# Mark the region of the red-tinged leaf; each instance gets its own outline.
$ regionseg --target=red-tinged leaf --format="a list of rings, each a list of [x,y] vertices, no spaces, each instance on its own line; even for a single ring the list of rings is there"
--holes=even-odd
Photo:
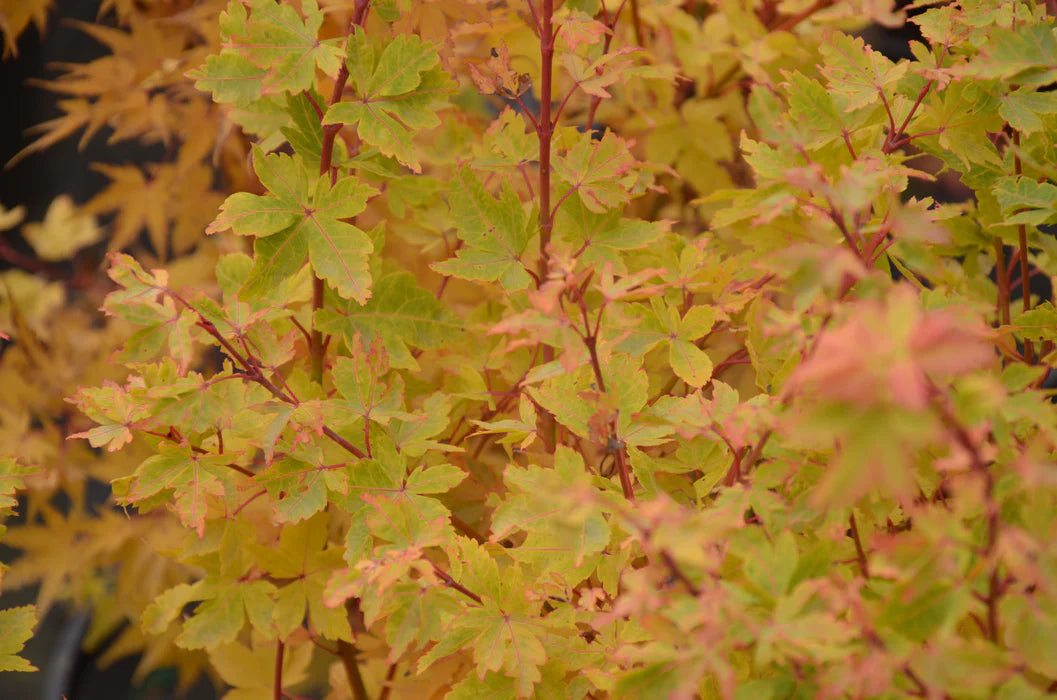
[[[307,252],[316,274],[331,283],[342,297],[354,299],[363,305],[370,296],[370,277],[367,260],[374,247],[365,233],[344,220],[363,212],[368,198],[377,191],[352,177],[341,179],[331,189],[328,176],[311,176],[301,158],[282,155],[265,155],[259,148],[254,155],[255,172],[269,191],[263,196],[237,192],[225,201],[218,216],[208,228],[207,234],[229,229],[240,235],[255,236],[255,262],[241,293],[248,299],[262,296],[299,270]]]
[[[136,469],[134,482],[125,499],[126,503],[133,504],[162,492],[172,492],[174,507],[181,522],[197,531],[200,537],[205,533],[206,518],[212,503],[225,496],[232,485],[232,471],[227,465],[230,458],[223,455],[209,455],[196,452],[187,447],[162,443],[157,454],[148,458]]]
[[[267,581],[257,580],[253,581],[232,581],[208,584],[198,591],[204,601],[196,609],[193,616],[184,623],[183,630],[176,638],[176,645],[186,649],[209,649],[234,642],[243,628],[247,617],[255,624],[269,616],[274,607],[275,586]],[[259,631],[272,632],[268,628],[261,629],[258,625]]]
[[[631,189],[639,179],[634,169],[636,162],[629,149],[634,144],[618,137],[611,132],[607,132],[601,140],[597,141],[586,135],[579,139],[569,151],[555,159],[553,168],[556,175],[578,194],[586,208],[595,213],[601,214],[627,203],[631,198]]]
[[[470,280],[498,281],[507,289],[513,291],[527,286],[531,280],[521,259],[526,249],[531,233],[529,219],[513,188],[505,184],[498,200],[490,194],[468,168],[462,168],[455,175],[449,200],[452,216],[459,238],[465,243],[453,258],[432,265],[433,269],[440,273]]]
[[[150,407],[142,404],[121,387],[109,382],[98,388],[82,388],[72,400],[82,412],[99,425],[87,431],[69,435],[67,439],[86,438],[93,447],[105,447],[110,452],[117,451],[132,441],[131,426],[149,415]]]
[[[454,85],[448,73],[438,66],[439,57],[435,49],[414,35],[400,35],[388,42],[379,56],[364,31],[356,31],[349,37],[348,60],[350,82],[358,94],[356,99],[337,102],[327,110],[323,123],[355,125],[359,137],[366,143],[393,157],[417,173],[422,171],[419,158],[412,144],[413,131],[435,128],[441,123],[438,114]]]
[[[314,82],[316,67],[332,77],[337,74],[342,61],[341,38],[319,40],[318,33],[324,17],[314,0],[305,0],[301,5],[304,18],[300,17],[292,6],[275,3],[271,0],[251,0],[245,3],[237,0],[229,4],[224,20],[226,39],[222,54],[241,56],[251,64],[266,70],[258,94],[269,94],[279,92],[298,92],[310,88]],[[241,64],[232,66],[224,65],[225,71],[212,71],[214,79],[243,79],[248,69]]]

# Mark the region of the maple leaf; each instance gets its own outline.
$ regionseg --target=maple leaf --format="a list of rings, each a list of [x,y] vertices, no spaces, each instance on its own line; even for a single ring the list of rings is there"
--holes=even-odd
[[[1045,302],[1016,316],[1009,327],[1026,339],[1038,340],[1057,339],[1057,311],[1052,302]]]
[[[927,402],[926,379],[931,376],[955,376],[989,366],[994,358],[983,329],[949,312],[922,311],[913,292],[904,286],[889,294],[888,303],[862,302],[858,305],[859,315],[824,333],[815,352],[796,370],[787,388],[809,387],[822,397],[865,409],[883,403],[887,399],[907,408],[922,410]],[[870,357],[863,357],[860,347],[872,347]]]
[[[34,606],[28,605],[0,610],[0,671],[21,671],[25,672],[39,670],[25,659],[17,655],[24,647],[25,642],[33,635],[33,629],[37,623],[36,610]]]
[[[149,415],[150,408],[137,401],[123,388],[111,382],[106,382],[101,388],[82,388],[72,400],[82,412],[98,425],[90,430],[70,435],[69,439],[86,438],[93,447],[106,447],[107,451],[117,451],[133,440],[130,428],[133,424]]]
[[[254,477],[254,482],[263,485],[275,501],[275,510],[280,522],[289,523],[297,523],[310,517],[324,509],[327,503],[328,481],[332,481],[336,486],[340,484],[340,477],[334,476],[328,479],[332,472],[321,465],[317,465],[292,457],[286,457]]]
[[[366,143],[379,149],[383,154],[393,157],[417,173],[421,172],[421,164],[411,144],[413,132],[437,127],[441,123],[436,111],[444,105],[444,97],[453,90],[453,82],[447,72],[438,66],[439,57],[435,49],[414,35],[400,35],[389,41],[379,56],[363,31],[356,31],[349,37],[348,60],[349,78],[358,95],[357,99],[338,102],[328,108],[323,124],[356,124],[357,135]]]
[[[491,124],[485,133],[484,141],[490,155],[482,155],[475,159],[475,163],[482,168],[492,166],[516,166],[530,162],[538,157],[538,141],[536,135],[528,130],[524,117],[510,107],[506,107]]]
[[[578,140],[572,148],[554,160],[553,173],[570,186],[571,190],[578,193],[583,204],[590,211],[600,214],[627,203],[631,198],[630,190],[639,178],[634,169],[636,162],[630,151],[632,143],[618,137],[609,130],[601,140],[595,140],[586,135]]]
[[[1,457],[0,462],[0,517],[10,514],[18,503],[15,494],[25,487],[25,477],[39,473],[38,469],[20,464],[12,457]]]
[[[343,509],[352,514],[354,524],[348,532],[346,560],[356,561],[365,547],[365,539],[371,534],[401,547],[433,546],[454,534],[450,527],[445,528],[451,512],[434,496],[452,489],[465,478],[465,472],[452,465],[444,464],[408,471],[406,448],[398,452],[392,440],[379,436],[372,440],[372,458],[346,470],[347,484],[340,491],[347,495],[342,502]]]
[[[1003,225],[1025,224],[1033,226],[1057,221],[1057,186],[1049,182],[1039,182],[1032,178],[1020,176],[1000,178],[995,184],[993,190],[1004,215]]]
[[[68,259],[79,249],[97,242],[102,235],[92,215],[77,214],[72,199],[65,195],[61,195],[52,201],[41,224],[26,224],[22,230],[22,235],[41,259],[54,261]]]
[[[562,20],[560,38],[570,52],[574,51],[582,45],[590,46],[599,43],[609,31],[603,23],[593,19],[592,15],[577,8],[573,8],[566,17]]]
[[[3,34],[4,45],[3,58],[18,57],[17,39],[31,22],[42,36],[46,26],[48,13],[51,7],[51,0],[0,0],[0,30]]]
[[[174,639],[177,645],[186,649],[209,649],[234,642],[244,627],[247,617],[258,631],[271,632],[271,620],[275,605],[275,585],[265,580],[246,581],[205,579],[188,600],[201,600],[194,613],[183,625],[183,631]]]
[[[712,372],[712,362],[708,355],[695,343],[711,329],[717,318],[716,309],[706,306],[693,306],[682,315],[674,305],[667,304],[658,297],[651,297],[649,313],[644,306],[635,307],[631,313],[644,319],[639,327],[631,331],[618,346],[621,350],[641,355],[662,343],[667,343],[669,362],[676,375],[690,386],[698,388],[708,383]]]
[[[273,693],[274,678],[270,674],[261,673],[260,669],[273,667],[275,660],[275,642],[256,633],[252,636],[249,647],[237,642],[214,647],[208,650],[210,663],[222,680],[232,688],[223,695],[223,700],[256,700]],[[293,647],[283,655],[281,672],[283,687],[292,687],[307,679],[314,646],[307,643]]]
[[[539,602],[533,602],[526,593],[522,572],[518,566],[509,566],[500,577],[496,562],[483,547],[462,538],[458,548],[460,567],[454,571],[466,585],[483,598],[483,605],[468,610],[451,621],[443,639],[420,659],[417,670],[421,673],[441,658],[461,649],[472,648],[479,678],[489,671],[500,672],[516,681],[518,697],[530,697],[534,687],[541,679],[540,667],[547,661],[547,652],[541,640],[547,626],[538,619]]]
[[[276,3],[271,0],[231,0],[222,21],[221,28],[226,38],[222,50],[244,58],[251,64],[266,70],[258,94],[267,95],[282,92],[297,92],[313,87],[316,67],[332,77],[337,75],[343,57],[339,38],[319,40],[318,34],[324,18],[315,0],[305,0],[300,4],[305,19],[300,18],[292,6]],[[235,66],[240,74],[243,66]]]
[[[352,631],[344,607],[331,608],[324,605],[323,591],[331,574],[342,561],[340,549],[327,546],[327,534],[328,514],[322,513],[294,525],[287,526],[281,531],[277,548],[253,546],[252,549],[260,567],[277,580],[292,580],[277,590],[273,617],[282,640],[302,625],[307,611],[312,628],[319,634],[328,639],[352,641]]]
[[[504,471],[504,481],[511,493],[495,511],[492,520],[492,541],[501,540],[517,530],[528,532],[528,537],[523,546],[510,553],[516,560],[533,564],[540,571],[557,571],[565,576],[567,585],[577,586],[597,564],[597,557],[610,543],[610,530],[603,501],[581,456],[565,447],[556,450],[553,470],[532,466],[525,468],[510,466]]]
[[[493,48],[483,68],[473,64],[469,64],[470,76],[482,95],[497,95],[507,98],[513,98],[521,96],[532,86],[528,74],[516,72],[511,66],[509,51],[506,45],[502,45],[497,49]]]
[[[639,47],[624,47],[618,50],[608,52],[591,63],[574,53],[565,53],[562,57],[563,64],[576,85],[587,94],[599,98],[611,98],[612,96],[605,88],[628,78],[628,69],[632,63],[630,56],[642,51]]]
[[[352,298],[362,304],[371,296],[368,257],[374,248],[367,234],[343,220],[364,211],[367,199],[377,191],[353,177],[340,178],[331,189],[329,175],[317,176],[310,175],[300,156],[266,155],[258,148],[254,149],[254,170],[269,192],[263,196],[242,192],[231,195],[223,204],[217,217],[205,231],[210,234],[231,228],[238,235],[255,236],[255,263],[241,293],[248,298],[259,297],[300,270],[307,253],[317,275],[331,283],[343,298]]]
[[[669,230],[669,222],[663,221],[652,222],[622,217],[619,209],[598,213],[588,208],[577,194],[569,197],[559,210],[555,224],[555,239],[565,241],[571,249],[580,251],[577,257],[588,263],[601,267],[608,263],[616,274],[627,274],[628,268],[623,253],[641,249],[658,241]]]
[[[333,371],[333,380],[338,392],[347,400],[343,409],[355,415],[382,425],[387,425],[392,417],[403,414],[403,381],[398,373],[389,374],[388,359],[377,340],[367,349],[359,336],[354,336],[349,342],[350,356],[337,358]]]
[[[468,168],[462,168],[455,174],[449,199],[452,217],[459,237],[464,243],[454,258],[431,265],[438,273],[470,280],[498,281],[507,289],[512,291],[526,287],[531,280],[521,259],[531,237],[531,223],[517,195],[509,184],[504,183],[499,199],[492,197]]]
[[[136,469],[133,483],[124,501],[132,505],[164,491],[172,491],[173,504],[181,522],[197,531],[200,537],[205,533],[206,519],[211,501],[225,496],[229,491],[234,492],[235,486],[231,478],[232,472],[227,465],[231,458],[223,455],[200,454],[187,447],[163,443],[158,448],[158,454],[151,456]]]
[[[612,437],[620,439],[629,445],[656,444],[670,429],[663,426],[647,426],[636,423],[633,416],[645,406],[647,378],[638,361],[621,354],[604,359],[602,368],[607,385],[608,394],[599,393],[592,370],[587,366],[580,367],[575,372],[548,379],[538,387],[529,387],[525,390],[537,403],[553,413],[560,423],[581,437],[595,441]],[[616,418],[617,434],[610,436],[608,426]]]
[[[979,59],[971,62],[962,71],[979,77],[1003,79],[1018,85],[1042,86],[1051,83],[1057,76],[1057,65],[1054,60],[1057,50],[1057,38],[1052,27],[1042,23],[1025,23],[1012,29],[997,27],[989,34],[987,45],[981,47]]]
[[[452,312],[431,293],[422,288],[414,276],[407,272],[396,272],[384,276],[375,282],[371,300],[361,306],[351,301],[342,301],[316,311],[317,327],[327,334],[342,334],[350,346],[358,334],[366,343],[381,342],[391,364],[398,368],[418,369],[418,364],[409,348],[428,349],[443,347],[462,335],[463,325]]]
[[[1023,135],[1029,135],[1041,131],[1044,127],[1043,118],[1039,115],[1051,115],[1057,113],[1057,96],[1047,92],[1038,92],[1028,87],[1022,87],[1001,97],[1001,105],[998,113],[1015,129]]]
[[[845,98],[844,112],[851,112],[868,107],[875,108],[879,106],[878,99],[885,95],[885,91],[893,87],[907,71],[909,64],[905,62],[894,63],[882,54],[867,46],[863,39],[832,31],[819,48],[825,62],[821,72],[829,79],[830,88]]]
[[[432,439],[439,434],[448,426],[452,405],[452,397],[442,392],[437,392],[427,397],[423,402],[421,412],[407,413],[394,419],[389,431],[394,443],[401,452],[410,456],[420,456],[429,450],[444,451],[461,451],[461,449]]]

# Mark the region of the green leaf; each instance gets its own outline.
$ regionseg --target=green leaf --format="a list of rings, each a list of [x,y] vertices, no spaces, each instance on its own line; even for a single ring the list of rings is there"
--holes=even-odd
[[[260,97],[265,80],[269,73],[267,67],[260,67],[238,53],[225,52],[218,55],[209,56],[204,64],[197,69],[187,73],[188,77],[195,80],[195,87],[200,90],[212,92],[214,101],[221,103],[250,104]]]
[[[1057,338],[1057,310],[1051,302],[1045,302],[1035,308],[1020,314],[1012,321],[1011,328],[1024,338],[1030,340],[1051,340]]]
[[[259,149],[254,149],[254,169],[269,193],[263,196],[237,192],[225,201],[218,216],[207,229],[207,234],[231,228],[238,235],[255,236],[255,264],[241,292],[249,297],[260,296],[299,270],[307,251],[316,274],[330,282],[343,298],[352,298],[362,304],[371,296],[368,258],[374,247],[365,232],[343,221],[364,211],[367,199],[377,191],[353,177],[342,178],[331,188],[329,175],[311,176],[300,156],[266,155]]]
[[[609,546],[611,533],[604,502],[580,454],[560,445],[556,450],[553,470],[532,466],[525,468],[510,466],[504,471],[504,481],[511,493],[494,513],[491,526],[494,540],[504,539],[517,530],[528,533],[528,537],[522,546],[509,552],[515,559],[531,564],[540,571],[555,571],[565,576],[567,585],[575,586],[588,576],[597,562],[597,556]],[[581,571],[586,561],[591,566]]]
[[[687,385],[698,388],[704,385],[712,378],[713,363],[707,354],[691,342],[677,337],[669,343],[669,361],[673,370]]]
[[[493,560],[476,543],[460,540],[464,568],[462,572],[462,582],[484,598],[484,606],[468,609],[451,622],[443,639],[420,659],[418,667],[420,673],[441,658],[461,649],[471,649],[479,678],[490,671],[500,672],[514,679],[519,697],[530,697],[535,686],[541,679],[540,667],[547,661],[547,652],[541,640],[546,628],[537,617],[538,603],[533,603],[525,593],[523,577],[518,566],[509,567],[500,578]]]
[[[428,450],[449,451],[460,451],[458,448],[430,439],[441,433],[448,426],[452,403],[451,397],[441,392],[430,395],[423,403],[422,411],[403,415],[394,419],[389,431],[394,443],[401,452],[413,457],[421,456]]]
[[[288,456],[254,477],[254,482],[263,485],[275,501],[275,510],[280,522],[289,523],[297,523],[308,518],[324,509],[327,503],[327,470],[319,466]]]
[[[1036,225],[1057,221],[1057,186],[1048,182],[1038,182],[1031,178],[1019,176],[1001,178],[995,185],[993,191],[1005,216],[1002,222],[1005,225],[1021,224]]]
[[[350,351],[349,357],[337,357],[332,373],[335,386],[346,401],[346,408],[353,414],[386,426],[392,417],[403,414],[403,382],[399,374],[392,374],[383,382],[389,370],[388,359],[378,340],[366,349],[358,336],[354,336],[348,343]]]
[[[981,77],[1003,79],[1021,85],[1040,86],[1053,82],[1057,77],[1057,39],[1054,28],[1046,23],[1023,23],[1015,29],[996,28],[991,32],[987,42],[981,49],[981,58],[971,63],[969,67],[971,74]]]
[[[669,228],[668,222],[623,218],[619,209],[599,214],[588,209],[577,195],[569,197],[559,210],[554,230],[556,240],[566,241],[566,246],[572,251],[581,251],[578,257],[585,262],[601,268],[607,263],[612,265],[616,274],[627,274],[628,268],[623,253],[646,249],[665,235]]]
[[[381,342],[391,364],[399,368],[417,369],[418,365],[410,349],[435,349],[455,341],[462,335],[463,325],[453,313],[431,293],[422,288],[414,276],[407,272],[397,272],[386,275],[375,282],[372,299],[362,306],[351,301],[325,307],[316,313],[317,327],[325,333],[343,335],[350,346],[358,334],[365,343]]]
[[[257,625],[261,619],[269,617],[275,606],[274,598],[275,586],[267,581],[260,580],[243,582],[234,580],[208,584],[202,589],[201,594],[206,600],[197,607],[193,616],[185,622],[183,631],[175,640],[177,645],[186,649],[207,649],[234,642],[244,626],[247,616]],[[266,628],[260,631],[271,631]]]
[[[357,30],[349,37],[348,64],[351,85],[357,93],[356,99],[341,101],[328,108],[323,124],[355,124],[359,137],[366,143],[379,149],[383,154],[393,157],[417,173],[421,172],[421,165],[412,143],[413,134],[419,130],[434,128],[441,123],[436,112],[444,106],[446,97],[455,87],[450,77],[439,65],[439,57],[435,49],[414,35],[400,35],[389,41],[379,57],[363,30]]]
[[[787,82],[783,87],[788,94],[789,113],[796,116],[798,123],[808,126],[813,130],[816,138],[804,145],[815,148],[840,138],[845,128],[844,119],[835,104],[831,92],[819,82],[805,76],[798,71],[784,74]]]
[[[895,85],[907,71],[909,63],[905,61],[894,63],[879,52],[867,46],[863,39],[838,32],[829,34],[829,41],[822,43],[819,49],[824,61],[822,72],[829,80],[831,90],[845,98],[844,112],[850,112],[865,108],[878,106],[880,98],[887,91],[894,91]]]
[[[459,237],[465,244],[458,251],[455,258],[432,264],[433,269],[440,273],[470,280],[487,281],[498,281],[509,291],[525,288],[531,280],[521,259],[526,249],[531,233],[531,227],[523,206],[511,186],[505,182],[499,199],[492,197],[468,168],[464,167],[455,174],[449,199],[452,217]]]
[[[39,670],[25,659],[17,655],[24,647],[26,641],[32,637],[33,629],[37,623],[35,606],[30,605],[11,608],[0,611],[0,672],[7,671],[19,671],[26,672]]]
[[[1044,126],[1044,121],[1038,116],[1045,114],[1057,114],[1057,95],[1049,92],[1037,92],[1031,88],[1023,87],[1013,92],[1001,97],[1000,115],[1009,122],[1010,126],[1025,135],[1029,135],[1041,131]]]
[[[172,490],[175,509],[182,523],[203,535],[210,503],[217,498],[224,497],[234,486],[231,481],[233,472],[227,465],[229,458],[223,455],[212,455],[196,452],[187,447],[162,443],[158,448],[158,453],[146,459],[135,471],[135,480],[124,501],[133,504],[164,491]]]
[[[636,162],[626,141],[609,130],[599,142],[586,135],[582,136],[570,150],[554,159],[553,170],[555,175],[568,184],[572,191],[576,191],[587,210],[601,214],[627,203],[631,198],[630,190],[638,179],[634,168]]]
[[[278,549],[254,547],[260,566],[275,579],[291,581],[278,589],[272,615],[281,638],[285,638],[302,625],[307,611],[310,626],[315,632],[328,639],[352,640],[352,632],[344,606],[330,607],[324,605],[324,589],[332,573],[342,562],[340,549],[328,546],[328,515],[324,513],[282,529]]]
[[[265,70],[259,94],[267,95],[282,92],[296,93],[313,87],[317,68],[332,77],[336,77],[342,61],[341,38],[319,40],[318,35],[324,18],[315,0],[305,0],[301,4],[303,20],[292,5],[277,4],[271,0],[233,0],[228,6],[226,17],[222,19],[226,42],[222,54],[241,56],[248,63]],[[210,75],[213,80],[242,80],[249,71],[244,63],[229,62],[222,67],[226,69],[223,73],[215,64]],[[247,19],[246,8],[251,11]]]

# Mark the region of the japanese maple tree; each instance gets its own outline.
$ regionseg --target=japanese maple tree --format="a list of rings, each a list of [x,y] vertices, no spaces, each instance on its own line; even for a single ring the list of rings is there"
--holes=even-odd
[[[0,611],[0,669],[29,670],[18,654],[38,615],[60,600],[94,610],[88,645],[121,628],[103,660],[140,652],[139,674],[174,665],[185,685],[205,671],[229,687],[227,698],[812,698],[816,697],[1041,698],[1057,690],[1057,414],[1049,400],[1057,311],[1036,283],[1057,276],[1057,113],[1054,2],[917,2],[899,11],[881,0],[526,0],[500,4],[466,0],[242,0],[163,3],[113,1],[102,6],[109,23],[83,27],[112,52],[43,84],[68,96],[19,159],[80,131],[168,146],[162,163],[98,166],[111,185],[81,207],[58,198],[44,222],[21,224],[21,210],[2,211],[0,227],[19,230],[38,258],[0,274],[9,341],[2,358],[0,514],[25,513],[3,542],[24,552],[3,575],[4,586],[40,585],[38,605]],[[888,59],[853,33],[870,22],[900,26],[908,14],[920,32],[911,61]],[[109,282],[68,276],[40,261],[66,261],[107,234]],[[17,1],[1,15],[9,52],[24,25],[46,18],[46,3]],[[927,183],[953,172],[974,195],[968,202],[935,201]],[[94,513],[85,494],[88,479],[112,485],[109,506]]]

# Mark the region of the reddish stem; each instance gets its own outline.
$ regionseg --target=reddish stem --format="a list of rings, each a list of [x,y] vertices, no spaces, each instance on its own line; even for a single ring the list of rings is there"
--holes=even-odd
[[[1028,249],[1026,230],[1026,225],[1020,224],[1018,228],[1018,238],[1022,296],[1022,308],[1025,312],[1031,310],[1030,272],[1029,270]],[[1017,130],[1013,132],[1013,141],[1016,148],[1014,155],[1014,169],[1017,176],[1022,175],[1022,166],[1019,154],[1020,134]],[[1034,364],[1035,360],[1034,346],[1032,340],[1026,339],[1024,343],[1024,354],[1028,364]]]
[[[312,379],[318,383],[322,383],[325,348],[325,343],[322,332],[315,325],[315,312],[324,307],[325,282],[319,276],[313,276],[313,292],[310,347],[311,373]],[[331,187],[337,182],[337,170],[332,167],[333,153],[335,138],[343,125],[339,123],[323,126],[319,175],[330,174]],[[333,88],[328,107],[340,102],[349,76],[347,61],[342,61]],[[356,0],[352,19],[350,23],[350,33],[358,27],[362,27],[370,5],[370,0]],[[318,113],[322,114],[322,110],[313,102]]]
[[[868,560],[862,544],[854,513],[851,513],[849,517],[849,525],[856,552],[856,556],[860,571],[864,579],[870,579]]]
[[[1005,325],[1010,325],[1010,281],[1005,259],[1004,245],[1000,237],[995,236],[993,242],[996,258],[996,273],[997,295],[996,304],[1000,324]]]
[[[276,648],[273,687],[273,700],[281,700],[283,695],[282,688],[284,645],[282,640],[276,640]]]
[[[540,112],[536,125],[539,144],[539,169],[538,182],[539,204],[539,229],[540,233],[538,273],[536,277],[537,286],[541,286],[546,279],[549,266],[549,248],[552,230],[551,209],[551,142],[554,126],[551,114],[554,41],[553,24],[554,0],[543,0],[542,12],[539,20],[540,30],[541,64]],[[540,414],[541,436],[548,451],[553,452],[556,446],[557,430],[554,416],[543,409]],[[548,345],[543,347],[543,362],[548,363],[554,360],[554,348]]]

